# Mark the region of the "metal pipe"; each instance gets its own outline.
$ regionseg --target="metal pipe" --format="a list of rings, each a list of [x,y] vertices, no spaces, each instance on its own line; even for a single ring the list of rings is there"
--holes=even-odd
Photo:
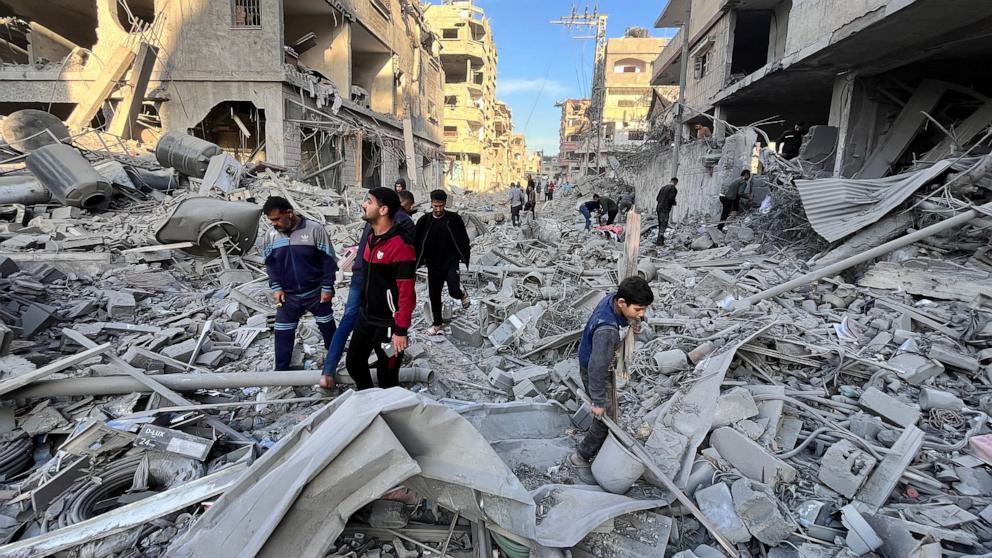
[[[164,386],[176,391],[193,391],[203,389],[216,389],[277,386],[298,386],[317,385],[322,371],[276,371],[233,373],[193,374],[162,374],[150,376]],[[99,376],[40,381],[10,393],[4,398],[29,398],[61,396],[116,395],[152,391],[147,386],[129,376]]]
[[[51,199],[51,193],[36,179],[30,176],[20,175],[13,175],[0,177],[0,205],[7,204],[18,204],[31,205],[48,203]]]
[[[859,264],[884,255],[895,250],[944,231],[964,224],[978,217],[987,215],[992,209],[992,201],[977,208],[966,211],[950,218],[888,242],[869,250],[824,267],[812,271],[790,281],[763,291],[734,303],[733,311],[745,311],[758,302],[784,293],[840,272]]]

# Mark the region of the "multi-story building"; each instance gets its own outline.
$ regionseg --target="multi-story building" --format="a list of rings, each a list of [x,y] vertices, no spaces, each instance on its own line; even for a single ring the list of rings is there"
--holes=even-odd
[[[443,77],[435,36],[425,24],[420,3],[402,0],[150,0],[67,2],[8,1],[2,15],[13,17],[4,41],[10,48],[0,49],[0,114],[23,108],[51,108],[53,113],[66,118],[77,106],[96,103],[101,109],[87,126],[102,126],[113,119],[114,109],[123,105],[134,85],[148,79],[135,129],[122,130],[122,135],[151,142],[164,131],[188,132],[214,142],[243,160],[262,160],[299,169],[301,175],[333,187],[389,185],[398,175],[433,188],[440,184],[443,158],[441,113]],[[152,55],[127,62],[146,50],[150,45]]]
[[[497,100],[495,104],[495,110],[493,122],[493,134],[489,147],[489,155],[487,159],[491,172],[492,180],[495,186],[505,186],[514,181],[513,177],[511,154],[512,118],[512,110],[506,103]]]
[[[992,49],[986,33],[992,24],[992,3],[981,0],[962,0],[951,4],[938,0],[863,0],[844,2],[825,0],[770,0],[758,2],[732,0],[687,0],[670,0],[657,19],[656,27],[680,29],[670,44],[679,45],[688,33],[688,60],[682,60],[681,48],[665,48],[653,65],[653,85],[679,85],[681,66],[688,63],[684,95],[688,107],[682,124],[702,123],[712,127],[716,138],[724,136],[724,122],[737,126],[773,118],[778,122],[761,126],[772,142],[795,123],[830,126],[836,146],[822,163],[836,175],[878,177],[946,142],[937,125],[914,141],[915,133],[905,136],[899,148],[872,154],[876,147],[891,140],[887,136],[894,124],[906,125],[901,135],[923,129],[923,110],[947,128],[977,115],[969,130],[987,125],[982,113],[957,111],[954,104],[940,104],[950,96],[963,94],[972,108],[985,105],[992,91],[984,66],[973,62],[987,58]]]
[[[589,153],[595,154],[595,138],[590,125],[587,114],[591,103],[591,99],[567,99],[556,104],[561,110],[559,141],[558,172],[562,181],[574,182],[579,176],[584,176],[590,165]]]
[[[639,28],[629,29],[625,37],[607,39],[605,58],[604,97],[601,150],[603,159],[617,152],[629,151],[643,144],[647,133],[647,116],[654,94],[651,84],[651,66],[668,43],[666,38],[646,37],[646,30]],[[661,93],[673,96],[673,88],[668,87]],[[599,167],[605,166],[605,160],[601,159]]]

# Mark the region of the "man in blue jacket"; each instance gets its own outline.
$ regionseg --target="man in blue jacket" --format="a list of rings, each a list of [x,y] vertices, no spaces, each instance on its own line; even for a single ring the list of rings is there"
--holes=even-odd
[[[328,235],[322,225],[297,215],[289,201],[282,197],[272,196],[264,204],[263,213],[274,227],[266,235],[263,253],[273,299],[277,304],[275,327],[275,370],[289,370],[295,340],[295,332],[300,318],[309,310],[314,316],[326,347],[330,344],[336,329],[331,302],[334,294],[334,284],[337,267],[336,257]]]
[[[647,281],[637,275],[623,280],[620,284],[616,293],[607,295],[596,306],[583,331],[579,347],[580,374],[585,391],[592,402],[592,413],[597,419],[608,413],[615,416],[616,408],[612,368],[622,341],[631,322],[637,323],[644,317],[647,307],[653,303],[654,295]],[[578,467],[588,467],[607,437],[608,429],[602,421],[595,419],[589,431],[569,459],[571,465]]]

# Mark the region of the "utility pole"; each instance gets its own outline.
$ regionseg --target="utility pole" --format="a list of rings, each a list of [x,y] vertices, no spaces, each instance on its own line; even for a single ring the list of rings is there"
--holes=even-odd
[[[595,132],[596,166],[598,175],[600,164],[602,136],[602,118],[605,95],[605,68],[607,15],[598,13],[598,6],[594,6],[590,14],[588,4],[584,9],[582,14],[578,13],[577,7],[573,4],[571,14],[550,22],[552,24],[563,25],[570,28],[595,28],[596,34],[592,36],[577,36],[576,39],[595,39],[596,43],[590,109],[587,113],[589,121]],[[588,157],[584,157],[584,172],[588,175]]]
[[[686,87],[689,50],[689,26],[691,15],[692,0],[686,1],[686,8],[684,20],[681,30],[682,38],[681,63],[678,103],[676,109],[676,118],[674,134],[674,140],[675,144],[673,158],[673,176],[678,177],[680,158],[680,150],[682,141],[685,92]]]

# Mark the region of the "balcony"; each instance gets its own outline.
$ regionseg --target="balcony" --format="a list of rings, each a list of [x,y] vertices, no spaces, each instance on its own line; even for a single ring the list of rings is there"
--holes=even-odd
[[[681,52],[682,36],[683,31],[681,28],[669,42],[652,64],[652,72],[651,85],[678,85],[680,77]]]
[[[450,138],[446,137],[444,143],[444,148],[447,153],[464,153],[476,155],[481,155],[483,150],[481,141],[474,137],[468,137],[463,136],[455,138]]]
[[[461,121],[466,121],[475,123],[480,126],[484,120],[484,116],[482,110],[475,106],[467,106],[459,105],[455,106],[445,105],[444,117],[446,122]]]

